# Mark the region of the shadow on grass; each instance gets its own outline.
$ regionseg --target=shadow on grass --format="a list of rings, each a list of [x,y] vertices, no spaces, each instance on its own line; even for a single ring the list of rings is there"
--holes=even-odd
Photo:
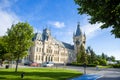
[[[0,79],[7,79],[4,77],[0,77]]]
[[[80,76],[82,74],[80,73],[65,72],[46,72],[48,71],[44,72],[38,72],[40,71],[36,72],[25,72],[24,79],[25,80],[67,80],[68,78],[72,78],[76,76]],[[0,76],[4,75],[2,76],[5,76],[5,77],[0,77],[0,80],[2,79],[3,80],[23,80],[21,78],[21,74],[23,71],[14,72],[10,71],[8,72],[4,71],[0,71]],[[9,77],[7,77],[7,76],[11,76]]]

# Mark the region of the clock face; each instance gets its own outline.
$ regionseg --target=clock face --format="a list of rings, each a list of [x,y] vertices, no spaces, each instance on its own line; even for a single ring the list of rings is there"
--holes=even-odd
[[[80,41],[77,40],[76,43],[78,46],[80,43]]]

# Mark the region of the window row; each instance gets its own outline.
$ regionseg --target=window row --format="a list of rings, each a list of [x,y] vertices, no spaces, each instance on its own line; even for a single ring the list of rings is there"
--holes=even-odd
[[[41,48],[37,47],[36,50],[36,52],[43,52],[43,48]]]
[[[39,56],[37,55],[36,55],[35,60],[40,60],[41,58],[40,54]]]
[[[48,53],[52,53],[52,49],[46,49],[47,54]]]

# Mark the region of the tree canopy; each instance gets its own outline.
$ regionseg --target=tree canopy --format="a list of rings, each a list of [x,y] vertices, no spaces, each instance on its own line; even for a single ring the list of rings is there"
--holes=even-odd
[[[83,63],[81,64],[86,63],[87,64],[88,63],[87,59],[87,55],[85,51],[85,49],[83,45],[81,45],[79,51],[78,49],[77,58],[77,62],[79,63]]]
[[[108,27],[112,27],[111,33],[115,35],[116,38],[120,38],[120,0],[74,0],[77,5],[79,5],[78,10],[78,14],[86,14],[91,16],[89,20],[90,23],[92,24],[99,23],[103,23],[101,27],[101,29],[108,28]]]
[[[32,43],[33,31],[32,25],[31,27],[26,21],[26,23],[20,22],[14,25],[11,25],[13,26],[9,29],[8,29],[6,37],[5,35],[6,41],[8,45],[9,50],[8,51],[13,54],[14,59],[15,59],[17,64],[16,65],[16,70],[17,72],[17,68],[19,59],[21,59],[27,54],[28,50],[30,47]]]
[[[4,37],[0,37],[0,58],[3,62],[5,59],[5,55],[7,52],[6,44],[4,40]]]

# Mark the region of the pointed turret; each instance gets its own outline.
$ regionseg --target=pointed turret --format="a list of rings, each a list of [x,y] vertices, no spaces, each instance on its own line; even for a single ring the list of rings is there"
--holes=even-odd
[[[42,36],[43,34],[43,40],[48,40],[48,39],[51,35],[51,33],[49,29],[47,28],[46,27],[43,31]]]
[[[82,35],[82,32],[80,28],[80,23],[78,23],[76,32],[75,36],[79,36]]]

